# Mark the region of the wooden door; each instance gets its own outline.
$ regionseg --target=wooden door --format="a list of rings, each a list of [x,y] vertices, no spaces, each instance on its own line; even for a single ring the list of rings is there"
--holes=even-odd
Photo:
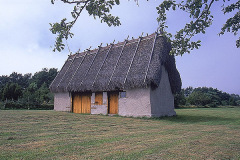
[[[111,114],[118,114],[118,98],[119,92],[110,92],[108,95],[108,113]]]
[[[77,93],[73,94],[73,113],[91,113],[91,94],[89,93]]]
[[[82,112],[80,113],[91,113],[91,95],[88,93],[84,93],[83,95],[82,93],[82,98],[81,103],[82,101]]]
[[[73,97],[73,113],[81,113],[82,108],[81,95],[77,94],[74,94]]]

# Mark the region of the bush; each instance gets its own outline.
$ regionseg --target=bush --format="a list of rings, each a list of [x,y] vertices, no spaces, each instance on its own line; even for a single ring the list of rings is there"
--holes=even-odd
[[[186,99],[183,92],[182,91],[174,95],[174,104],[175,108],[180,108],[178,107],[182,106],[186,104]]]
[[[207,105],[208,106],[211,108],[216,108],[218,105],[215,103],[213,102]]]
[[[239,105],[240,107],[240,100],[237,100],[236,102],[238,107]]]
[[[4,102],[3,105],[2,109],[24,109],[39,110],[52,110],[54,109],[54,105],[52,104],[43,104],[29,103],[18,101],[6,101],[8,102]]]
[[[4,104],[4,107],[5,105],[4,109],[27,109],[24,105],[18,102],[10,101],[6,102]]]
[[[3,109],[4,109],[4,103],[0,101],[0,110]]]
[[[194,105],[200,106],[204,106],[211,103],[211,99],[207,94],[200,91],[195,91],[193,92],[191,93],[193,94],[190,94],[187,100],[189,104]]]

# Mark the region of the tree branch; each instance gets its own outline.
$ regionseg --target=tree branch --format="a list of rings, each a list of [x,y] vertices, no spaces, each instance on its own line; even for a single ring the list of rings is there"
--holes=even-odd
[[[74,20],[74,21],[68,23],[71,23],[71,26],[68,28],[67,33],[69,33],[69,32],[74,24],[75,24],[81,13],[86,6],[87,4],[90,0],[86,0],[88,1],[85,1],[85,3],[81,8],[79,12],[78,11],[77,16]],[[62,0],[64,1],[66,0]]]
[[[85,1],[87,0],[77,0],[79,1],[71,0],[73,1],[66,0],[60,0],[64,3],[73,4],[78,4],[87,2]],[[55,0],[51,0],[52,2],[53,4]]]

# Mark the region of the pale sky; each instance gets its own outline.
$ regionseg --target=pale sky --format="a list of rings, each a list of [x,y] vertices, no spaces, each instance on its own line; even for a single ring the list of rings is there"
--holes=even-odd
[[[54,53],[51,48],[54,44],[55,37],[49,30],[50,26],[49,23],[58,22],[65,17],[70,18],[70,12],[73,7],[57,1],[55,5],[51,4],[50,0],[14,0],[8,1],[4,0],[0,0],[0,75],[8,75],[14,72],[23,73],[34,73],[44,68],[57,68],[60,70],[70,52],[66,49],[60,53]],[[217,2],[220,4],[213,4],[214,14],[215,18],[212,27],[208,29],[206,34],[196,37],[203,41],[200,49],[192,51],[190,54],[186,54],[182,56],[176,57],[176,63],[182,79],[183,89],[189,86],[196,87],[212,87],[230,93],[240,94],[240,49],[236,48],[235,43],[237,37],[229,33],[219,37],[216,33],[219,33],[223,23],[229,15],[225,16],[220,10],[221,2]],[[144,31],[144,35],[156,32],[158,25],[156,20],[157,16],[156,6],[162,2],[158,0],[144,1],[146,0],[139,1],[139,6],[132,0],[121,0],[121,5],[113,8],[112,14],[119,16],[122,24],[120,27],[109,27],[105,24],[88,16],[85,12],[72,30],[75,34],[74,38],[68,41],[70,50],[74,53],[80,48],[82,51],[90,47],[95,48],[102,43],[105,47],[106,43],[110,43],[114,40],[119,41],[123,41],[128,36],[138,38]],[[187,21],[187,17],[179,12],[175,13],[170,12],[168,19],[169,31],[173,32],[178,29]]]

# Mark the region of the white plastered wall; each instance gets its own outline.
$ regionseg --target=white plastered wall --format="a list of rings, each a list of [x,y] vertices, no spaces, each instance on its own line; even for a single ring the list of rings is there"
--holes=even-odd
[[[150,94],[150,88],[135,88],[137,89],[126,90],[126,98],[119,98],[119,109],[118,114],[122,116],[126,116],[141,117],[151,117],[151,113]]]
[[[151,110],[151,114],[153,117],[170,116],[176,115],[176,113],[174,110],[174,97],[172,93],[168,75],[168,73],[163,65],[162,68],[161,80],[158,88],[150,90]]]
[[[65,92],[66,93],[54,93],[54,110],[59,111],[71,111],[71,96],[70,94]]]
[[[169,81],[168,74],[164,66],[162,66],[162,71],[161,80],[158,88],[152,90],[151,87],[145,88],[138,88],[134,89],[126,90],[126,98],[119,98],[118,114],[122,116],[144,117],[151,117],[172,116],[177,114],[174,110],[174,97],[171,91],[170,83]],[[68,93],[54,93],[54,110],[59,111],[71,111],[71,95]],[[94,105],[95,101],[95,93],[92,94],[91,99],[91,114],[107,114],[107,92],[103,92],[103,105]]]

